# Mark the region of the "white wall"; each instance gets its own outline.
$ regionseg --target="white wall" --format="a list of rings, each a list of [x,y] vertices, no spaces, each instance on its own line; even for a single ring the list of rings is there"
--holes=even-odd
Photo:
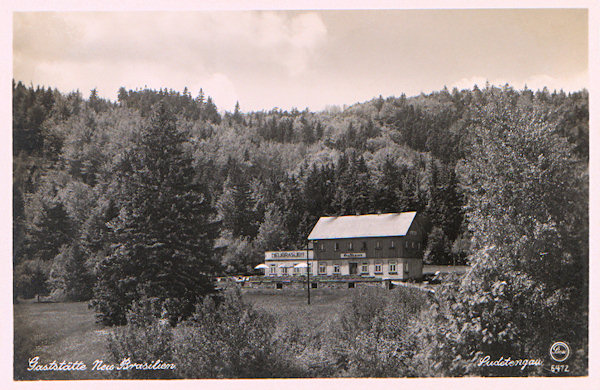
[[[356,260],[358,265],[357,272],[357,276],[365,275],[361,273],[361,267],[363,262],[368,262],[369,276],[380,277],[386,279],[396,279],[417,278],[422,275],[422,260],[414,258],[401,258],[399,259],[368,259],[364,260],[360,259]],[[339,275],[349,275],[350,268],[349,264],[350,260],[327,260],[322,262],[314,261],[310,261],[311,272],[311,276],[319,276],[319,263],[327,263],[326,275],[333,275],[334,264],[340,264],[340,271]],[[303,261],[266,261],[265,264],[270,267],[274,263],[276,267],[276,276],[283,276],[282,269],[278,266],[284,263],[292,265]],[[389,261],[395,261],[397,273],[393,274],[389,273]],[[382,264],[382,273],[375,273],[375,264]],[[288,276],[294,276],[294,268],[288,268]],[[298,275],[306,275],[306,269],[299,269]],[[265,276],[271,276],[270,269],[264,270]],[[408,266],[405,268],[405,262]]]

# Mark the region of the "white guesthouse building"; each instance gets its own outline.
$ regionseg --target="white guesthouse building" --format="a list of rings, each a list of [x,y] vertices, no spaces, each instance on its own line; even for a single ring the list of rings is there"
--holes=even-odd
[[[425,234],[420,216],[415,212],[344,216],[336,217],[321,217],[308,236],[310,250],[277,251],[265,252],[265,276],[274,277],[285,277],[306,275],[306,268],[297,268],[307,262],[310,266],[311,277],[315,279],[340,276],[358,280],[363,277],[377,278],[383,280],[397,280],[418,279],[422,277],[423,261],[423,238]]]

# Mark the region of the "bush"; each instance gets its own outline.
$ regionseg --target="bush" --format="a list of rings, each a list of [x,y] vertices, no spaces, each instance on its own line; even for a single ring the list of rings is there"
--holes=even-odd
[[[349,352],[348,374],[357,377],[390,377],[423,376],[419,369],[420,363],[415,359],[415,355],[418,351],[417,345],[418,341],[417,331],[421,312],[427,303],[426,292],[417,288],[405,287],[389,292],[385,304],[372,319],[370,328],[357,333],[353,347]]]
[[[378,288],[368,289],[357,292],[343,311],[330,348],[335,358],[341,376],[366,377],[395,377],[419,375],[412,360],[416,351],[416,342],[415,331],[420,312],[427,302],[426,292],[417,288],[405,287],[390,291]]]
[[[286,357],[279,353],[274,343],[275,318],[261,311],[254,310],[252,306],[243,302],[239,289],[227,291],[221,303],[217,303],[211,298],[206,298],[202,304],[197,306],[195,314],[177,329],[175,344],[175,359],[179,375],[186,378],[253,378],[290,377],[298,375],[287,361]]]
[[[14,295],[14,299],[20,296],[25,299],[30,299],[37,296],[38,302],[41,295],[45,295],[49,293],[48,276],[50,272],[50,268],[49,263],[41,260],[29,260],[15,266],[13,286]]]
[[[278,327],[275,338],[275,345],[280,356],[285,356],[289,362],[287,368],[288,376],[317,378],[322,377],[335,377],[341,375],[336,355],[332,353],[331,346],[337,345],[334,341],[334,336],[337,332],[335,327],[340,325],[331,315],[331,320],[324,321],[315,326],[313,322],[302,322],[302,317],[292,315],[287,318],[279,318]]]
[[[254,310],[251,305],[244,303],[238,290],[226,291],[224,296],[208,296],[197,307],[191,318],[175,327],[171,326],[166,316],[166,310],[159,300],[143,300],[134,304],[127,317],[128,324],[115,330],[109,338],[108,346],[113,362],[117,364],[128,357],[133,363],[153,362],[159,359],[164,362],[175,364],[176,370],[148,371],[137,370],[121,371],[117,375],[126,378],[249,378],[296,377],[301,375],[301,371],[293,367],[287,358],[277,350],[273,337],[276,322],[273,317],[261,311]]]
[[[157,300],[144,299],[133,304],[132,308],[127,315],[128,325],[115,329],[108,339],[108,349],[114,363],[118,365],[125,359],[129,358],[132,363],[151,363],[159,359],[164,362],[169,363],[173,362],[173,331],[166,321],[159,317],[160,307]],[[166,379],[176,377],[176,371],[170,370],[133,370],[114,371],[120,377],[132,379]]]

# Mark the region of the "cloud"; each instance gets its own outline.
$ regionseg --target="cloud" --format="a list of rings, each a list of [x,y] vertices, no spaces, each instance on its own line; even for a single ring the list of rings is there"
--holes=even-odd
[[[271,80],[300,76],[308,69],[327,37],[327,30],[318,13],[304,12],[120,12],[50,13],[16,13],[14,19],[14,46],[13,67],[15,79],[30,83],[56,87],[65,91],[79,90],[85,95],[94,87],[101,96],[115,99],[120,86],[130,89],[147,87],[156,89],[164,87],[182,90],[186,85],[193,95],[201,88],[213,98],[219,109],[232,110],[239,97],[236,83],[263,85]]]
[[[319,15],[311,13],[292,16],[280,13],[267,12],[261,15],[257,30],[256,41],[261,49],[267,51],[271,60],[280,61],[292,75],[298,75],[307,69],[311,55],[326,38],[327,30]]]
[[[14,14],[13,77],[24,82],[55,87],[65,91],[79,89],[85,94],[96,86],[101,95],[114,99],[120,86],[130,89],[166,87],[181,90],[186,86],[195,95],[201,86],[218,103],[218,108],[230,110],[238,98],[243,109],[269,109],[273,107],[322,107],[327,104],[351,103],[380,95],[416,94],[440,89],[445,84],[449,87],[472,88],[474,84],[484,87],[487,79],[496,86],[508,83],[516,88],[545,86],[572,90],[587,85],[587,11],[551,10],[455,11],[326,11],[95,12],[18,12]]]
[[[84,88],[83,84],[109,85],[113,86],[126,85],[136,84],[143,74],[147,80],[138,86],[157,84],[161,86],[192,85],[204,79],[220,85],[218,90],[234,91],[231,80],[250,77],[261,72],[267,72],[274,75],[298,75],[306,70],[320,45],[327,38],[327,29],[317,13],[263,12],[195,12],[181,13],[165,12],[113,13],[94,12],[90,13],[16,13],[14,27],[14,68],[15,78],[28,82],[54,85],[68,89]],[[224,101],[232,100],[223,96]]]

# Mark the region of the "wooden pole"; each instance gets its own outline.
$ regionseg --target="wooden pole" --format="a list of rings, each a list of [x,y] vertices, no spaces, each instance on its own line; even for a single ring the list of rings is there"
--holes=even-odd
[[[306,244],[307,264],[307,295],[308,305],[310,305],[310,269],[309,252],[309,248],[308,239]]]

